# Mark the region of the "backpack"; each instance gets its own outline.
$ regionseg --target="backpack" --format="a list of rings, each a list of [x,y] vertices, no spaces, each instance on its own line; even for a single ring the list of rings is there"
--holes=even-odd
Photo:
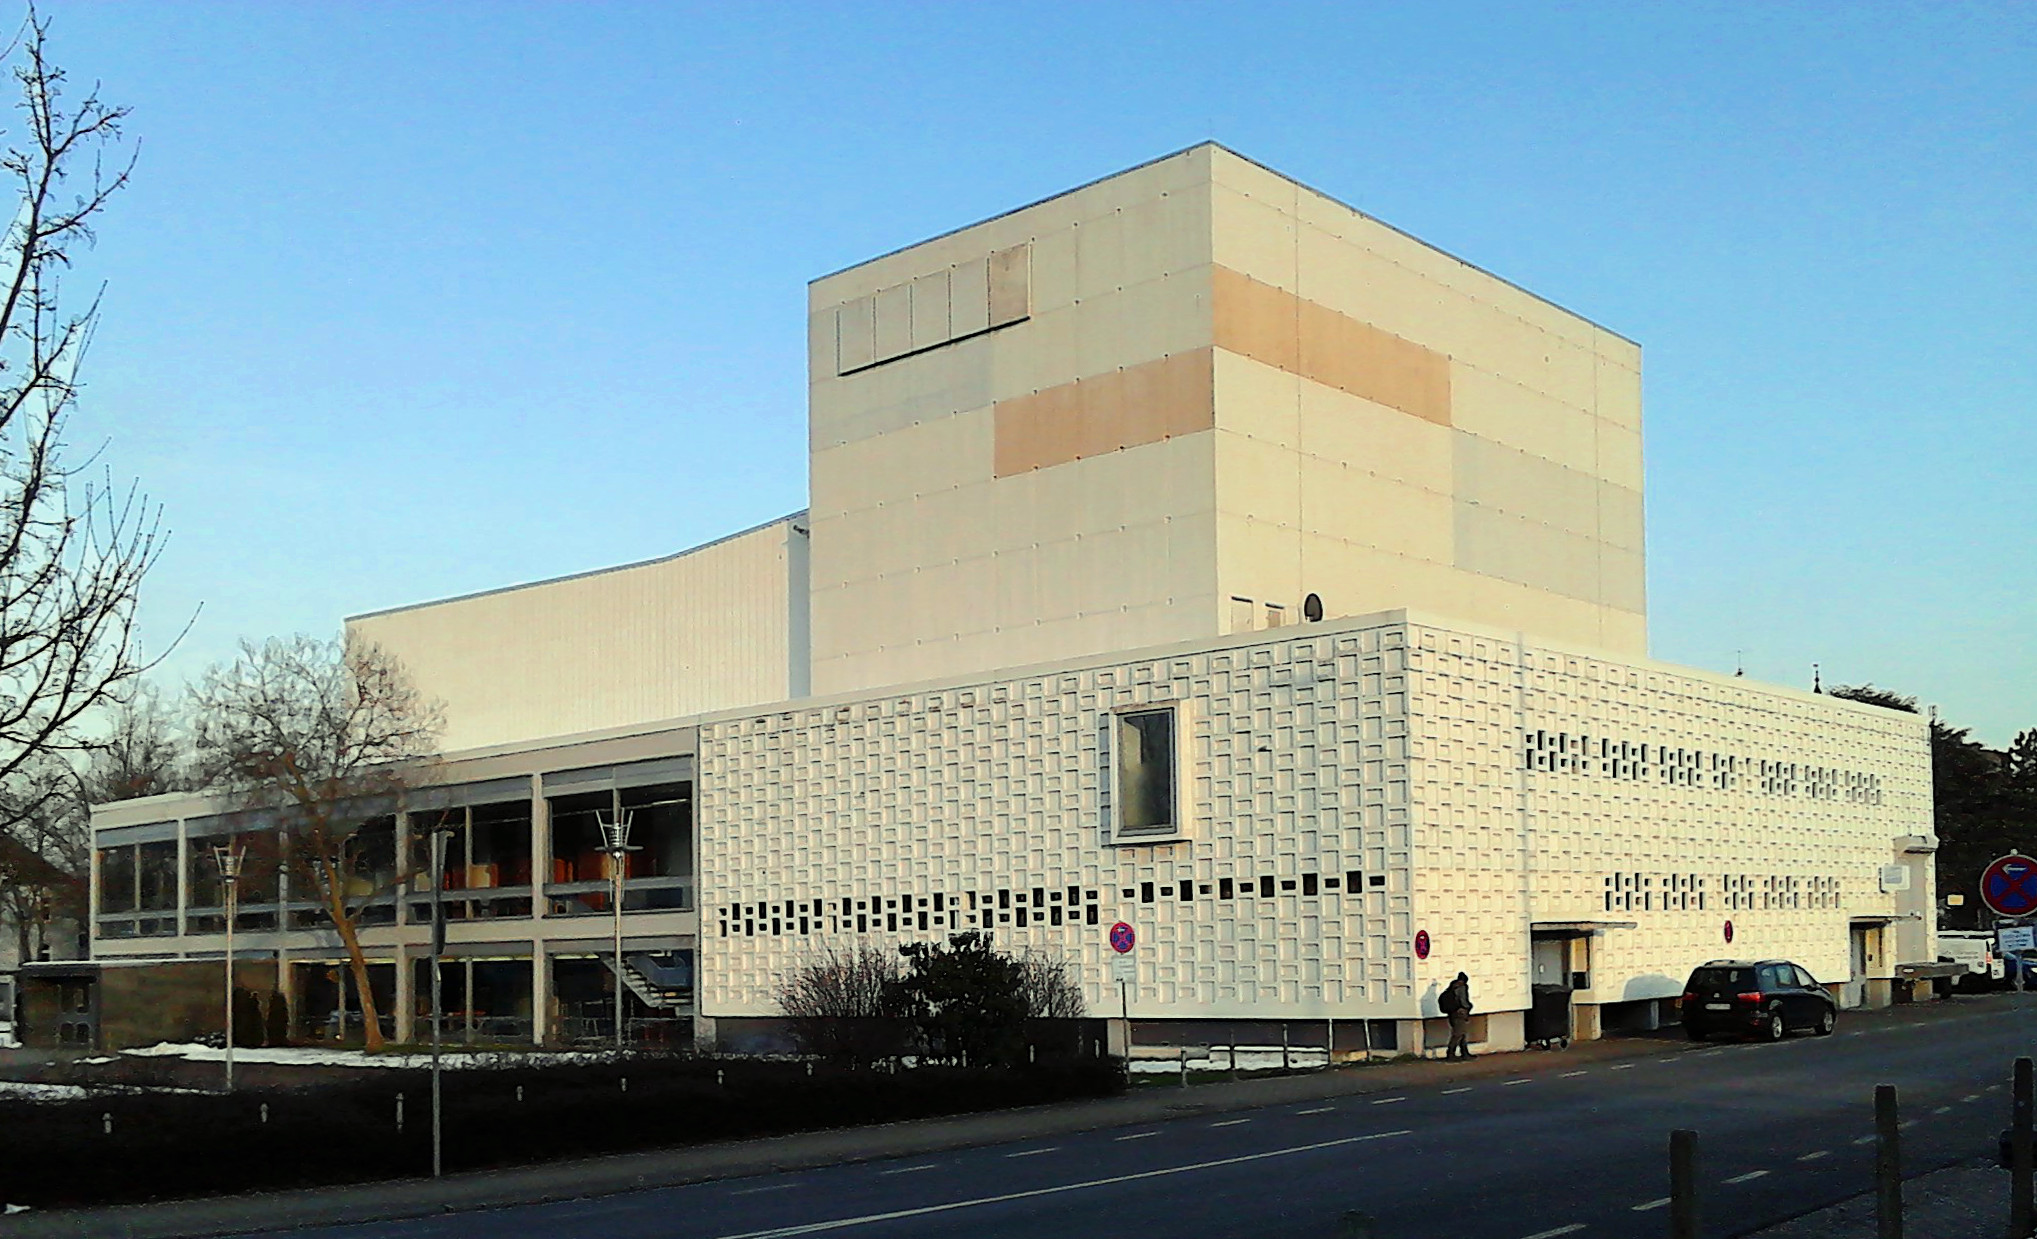
[[[1439,999],[1439,1007],[1443,1013],[1447,1015],[1456,1013],[1465,1007],[1465,1002],[1458,986],[1454,983],[1445,989]]]

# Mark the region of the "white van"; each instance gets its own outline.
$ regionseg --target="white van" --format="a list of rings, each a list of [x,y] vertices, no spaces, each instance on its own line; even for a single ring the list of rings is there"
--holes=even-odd
[[[1968,987],[1977,988],[1990,987],[2001,983],[2005,978],[2005,963],[1997,948],[1994,932],[1981,930],[1955,931],[1938,933],[1940,960],[1965,964],[1968,970],[1967,976],[1961,979]]]

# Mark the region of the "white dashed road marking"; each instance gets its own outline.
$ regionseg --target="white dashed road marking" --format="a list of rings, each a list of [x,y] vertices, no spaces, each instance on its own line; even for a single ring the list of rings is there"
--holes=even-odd
[[[1807,1162],[1817,1160],[1829,1156],[1828,1150],[1816,1150],[1801,1156],[1797,1160],[1801,1162]]]
[[[1406,1097],[1392,1097],[1373,1100],[1371,1104],[1376,1106],[1397,1103],[1405,1101]]]
[[[1964,1103],[1970,1103],[1979,1099],[1979,1094],[1970,1094],[1965,1096],[1960,1100]]]
[[[782,1184],[732,1191],[731,1195],[738,1196],[796,1189],[800,1184]]]
[[[1059,1146],[1044,1147],[1010,1153],[1005,1156],[1008,1158],[1015,1158],[1028,1157],[1058,1151]]]
[[[879,1174],[888,1175],[895,1175],[928,1171],[933,1170],[937,1168],[935,1164],[923,1164],[914,1166],[891,1169],[882,1171]]]
[[[1878,1137],[1871,1135],[1854,1139],[1851,1143],[1857,1146],[1862,1146],[1874,1143]]]
[[[946,1203],[779,1228],[722,1235],[717,1239],[782,1239],[981,1206],[1157,1178],[1323,1150],[1413,1134],[1410,1129],[1400,1129],[1160,1169]]]
[[[1116,1138],[1118,1142],[1147,1138],[1160,1134],[1156,1131],[1147,1131],[1120,1136]]]
[[[1530,1078],[1521,1078],[1503,1082],[1503,1086],[1512,1086],[1523,1085],[1532,1082]]]
[[[1298,1115],[1311,1115],[1332,1112],[1336,1108],[1333,1106],[1323,1106],[1298,1111]]]
[[[1209,1125],[1213,1128],[1219,1128],[1248,1123],[1253,1120],[1247,1118],[1236,1119],[1214,1122]]]
[[[1638,1212],[1650,1211],[1664,1207],[1671,1203],[1671,1198],[1663,1197],[1630,1207],[1631,1211]]]
[[[1921,1120],[1913,1119],[1901,1121],[1898,1125],[1898,1130],[1906,1130],[1916,1125]]]
[[[1933,1115],[1943,1115],[1948,1113],[1952,1110],[1950,1106],[1941,1106],[1932,1111]]]
[[[1543,1231],[1524,1237],[1524,1239],[1553,1239],[1557,1236],[1569,1234],[1586,1229],[1582,1222],[1570,1224]]]
[[[1578,1070],[1562,1073],[1561,1078],[1571,1078],[1589,1074],[1584,1070]]]
[[[1453,1095],[1467,1093],[1474,1090],[1469,1086],[1443,1090],[1441,1095]]]
[[[1611,1070],[1628,1070],[1633,1069],[1634,1064],[1628,1063],[1626,1064],[1619,1064],[1612,1067]]]
[[[1770,1173],[1766,1170],[1754,1170],[1722,1181],[1728,1185],[1734,1185],[1749,1182],[1766,1176]]]

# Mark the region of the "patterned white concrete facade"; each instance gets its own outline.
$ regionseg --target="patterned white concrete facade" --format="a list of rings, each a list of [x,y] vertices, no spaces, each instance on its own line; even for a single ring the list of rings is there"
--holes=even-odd
[[[1001,945],[1060,956],[1078,965],[1094,1013],[1117,1012],[1104,929],[1121,918],[1139,931],[1136,1014],[1154,1017],[1410,1019],[1435,1014],[1434,996],[1460,968],[1475,976],[1485,1012],[1527,1007],[1531,926],[1562,922],[1633,923],[1595,933],[1585,1004],[1673,996],[1694,963],[1721,956],[1790,954],[1827,981],[1846,981],[1849,920],[1898,912],[1877,878],[1906,838],[1931,834],[1925,724],[1911,716],[1397,612],[989,678],[704,721],[700,728],[703,1014],[771,1015],[774,979],[821,942],[895,944],[989,924]],[[1100,737],[1111,710],[1171,701],[1181,714],[1192,791],[1189,826],[1180,842],[1115,845],[1103,824]],[[1547,768],[1536,734],[1562,733],[1632,746]]]

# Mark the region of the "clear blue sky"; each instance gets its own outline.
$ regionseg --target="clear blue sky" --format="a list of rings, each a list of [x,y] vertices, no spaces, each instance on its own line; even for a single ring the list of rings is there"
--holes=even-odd
[[[145,599],[151,639],[161,645],[204,603],[167,672],[188,676],[247,636],[336,630],[343,615],[663,554],[804,505],[804,283],[817,275],[1211,137],[1630,336],[1645,346],[1651,625],[1656,657],[1778,681],[1873,682],[1917,695],[1997,745],[2037,714],[2037,5],[873,5],[145,4],[47,0],[59,61],[133,107],[142,164],[79,274],[108,283],[78,434],[162,501],[175,536]]]

